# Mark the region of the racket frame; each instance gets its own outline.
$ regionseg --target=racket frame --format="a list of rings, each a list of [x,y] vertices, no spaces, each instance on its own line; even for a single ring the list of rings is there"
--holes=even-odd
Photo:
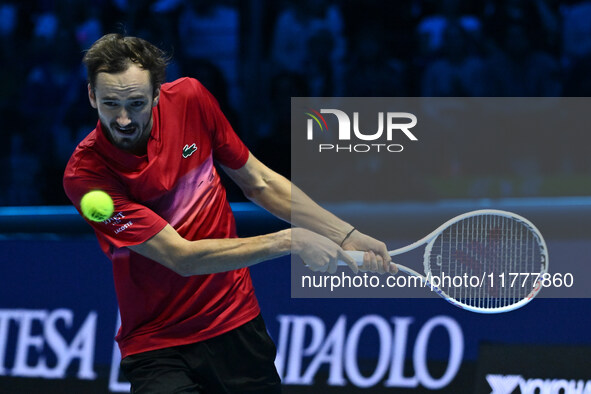
[[[448,220],[426,236],[406,246],[388,252],[391,257],[403,254],[426,244],[423,259],[424,275],[408,267],[401,264],[396,264],[399,270],[409,275],[417,277],[421,280],[421,285],[430,289],[453,305],[462,309],[473,312],[488,314],[502,313],[514,310],[522,307],[533,299],[538,294],[542,287],[541,283],[543,274],[548,273],[549,258],[546,243],[542,235],[535,225],[527,219],[517,214],[511,212],[493,209],[482,209],[464,213]],[[442,290],[433,284],[427,279],[430,275],[429,259],[433,245],[438,236],[446,229],[454,224],[467,218],[487,215],[494,215],[517,220],[528,226],[538,242],[539,250],[541,257],[541,271],[534,287],[527,297],[513,304],[500,307],[485,308],[468,305],[451,297]],[[361,251],[346,251],[355,259],[358,264],[363,264],[363,256],[365,252]],[[345,262],[339,261],[339,265],[347,265]]]

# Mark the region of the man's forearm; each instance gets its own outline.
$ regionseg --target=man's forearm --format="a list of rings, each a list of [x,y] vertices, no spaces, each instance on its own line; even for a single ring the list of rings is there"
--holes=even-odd
[[[244,238],[210,239],[195,241],[186,249],[177,261],[177,268],[186,276],[222,272],[247,267],[268,260],[289,254],[291,249],[291,236],[287,230],[254,237]]]
[[[296,226],[306,228],[330,239],[337,243],[341,242],[353,227],[316,203],[300,189],[285,178],[275,173],[274,175],[265,180],[265,186],[260,188],[257,193],[252,194],[250,197],[251,201],[264,208],[276,216],[291,223]]]
[[[235,170],[224,167],[229,176],[235,181],[250,200],[276,216],[296,226],[305,228],[324,236],[339,244],[351,230],[352,226],[321,207],[286,178],[267,167],[252,155],[250,155],[248,161],[242,168]]]
[[[291,229],[285,230],[274,233],[248,238],[206,239],[194,241],[184,240],[171,226],[166,226],[163,230],[151,239],[142,244],[128,247],[132,250],[162,264],[180,275],[185,276],[208,274],[228,271],[246,267],[281,256],[289,254],[291,250]]]

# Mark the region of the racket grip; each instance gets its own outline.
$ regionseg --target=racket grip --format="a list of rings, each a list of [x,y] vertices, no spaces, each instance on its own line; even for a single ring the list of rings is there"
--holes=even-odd
[[[358,265],[362,265],[363,263],[363,257],[365,252],[363,251],[344,251],[356,261]],[[340,266],[347,266],[347,263],[339,259],[338,264]]]

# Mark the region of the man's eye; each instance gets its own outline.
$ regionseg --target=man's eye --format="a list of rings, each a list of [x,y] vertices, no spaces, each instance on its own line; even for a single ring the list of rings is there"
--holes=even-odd
[[[108,107],[113,107],[117,106],[117,103],[116,102],[106,101],[107,102],[103,102],[103,106],[104,105]]]
[[[145,104],[144,103],[143,101],[136,101],[132,102],[131,106],[137,108],[141,107]]]

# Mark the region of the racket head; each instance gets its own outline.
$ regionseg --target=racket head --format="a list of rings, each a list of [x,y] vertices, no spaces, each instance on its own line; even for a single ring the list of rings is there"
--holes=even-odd
[[[545,240],[534,224],[525,218],[514,213],[500,210],[487,209],[469,212],[458,216],[444,223],[430,235],[424,254],[424,270],[426,278],[437,288],[437,293],[453,304],[463,309],[481,313],[499,313],[518,309],[532,300],[538,293],[541,288],[542,275],[548,272],[549,257]],[[441,280],[446,277],[452,278],[463,278],[462,286],[456,286],[459,282]],[[436,276],[440,279],[434,284]]]

